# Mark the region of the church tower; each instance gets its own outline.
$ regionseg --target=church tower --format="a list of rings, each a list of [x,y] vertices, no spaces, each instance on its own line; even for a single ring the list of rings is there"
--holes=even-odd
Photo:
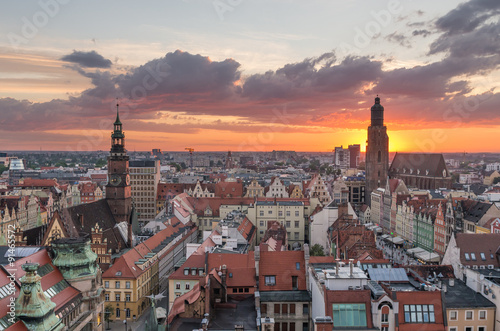
[[[108,183],[106,186],[106,199],[112,213],[117,223],[123,222],[130,223],[130,217],[132,210],[132,203],[129,170],[129,157],[126,152],[125,145],[125,135],[122,129],[122,123],[120,122],[118,104],[117,105],[117,113],[113,131],[111,137],[111,146],[110,155],[108,158]]]
[[[368,205],[370,203],[371,193],[373,191],[380,187],[385,187],[388,173],[389,157],[389,139],[387,133],[387,128],[384,124],[384,108],[380,103],[380,99],[377,95],[375,99],[375,103],[371,108],[371,124],[368,128],[368,135],[366,149],[366,182],[365,199]]]

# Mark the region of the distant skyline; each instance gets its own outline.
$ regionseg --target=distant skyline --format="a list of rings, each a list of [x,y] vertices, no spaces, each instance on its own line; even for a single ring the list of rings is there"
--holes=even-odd
[[[384,107],[391,152],[500,152],[500,94],[496,89],[500,80],[500,0],[441,1],[355,0],[344,1],[322,0],[303,1],[287,0],[193,0],[137,2],[129,1],[99,1],[41,0],[34,2],[5,2],[0,18],[0,150],[56,150],[71,151],[108,150],[118,100],[128,150],[146,150],[156,148],[178,152],[190,146],[197,151],[259,151],[284,150],[328,152],[341,145],[360,144],[364,152],[371,107],[378,93]]]

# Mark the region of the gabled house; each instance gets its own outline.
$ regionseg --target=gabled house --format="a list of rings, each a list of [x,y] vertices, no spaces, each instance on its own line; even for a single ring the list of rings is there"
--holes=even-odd
[[[308,281],[309,253],[309,249],[308,245],[304,245],[304,251],[273,251],[261,252],[256,246],[255,255],[255,269],[258,280],[259,299],[255,303],[260,308],[261,318],[267,318],[274,319],[274,324],[275,330],[305,330],[309,329],[311,297],[307,287]]]

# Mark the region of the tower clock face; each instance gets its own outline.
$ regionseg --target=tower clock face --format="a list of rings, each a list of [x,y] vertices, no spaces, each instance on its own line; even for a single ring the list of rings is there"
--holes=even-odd
[[[114,185],[115,186],[119,185],[121,182],[121,177],[117,175],[112,175],[110,178],[110,184]]]

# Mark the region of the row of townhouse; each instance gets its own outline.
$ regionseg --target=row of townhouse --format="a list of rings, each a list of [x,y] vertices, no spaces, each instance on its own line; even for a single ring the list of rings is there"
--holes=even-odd
[[[385,232],[403,239],[406,247],[420,247],[428,251],[433,252],[442,257],[445,252],[453,233],[465,233],[494,232],[498,223],[494,221],[500,216],[500,210],[496,204],[473,200],[463,197],[454,197],[450,194],[447,199],[440,196],[434,199],[429,192],[410,192],[401,179],[389,179],[385,189],[378,189],[372,193],[370,213],[371,213],[371,222],[381,226]]]

